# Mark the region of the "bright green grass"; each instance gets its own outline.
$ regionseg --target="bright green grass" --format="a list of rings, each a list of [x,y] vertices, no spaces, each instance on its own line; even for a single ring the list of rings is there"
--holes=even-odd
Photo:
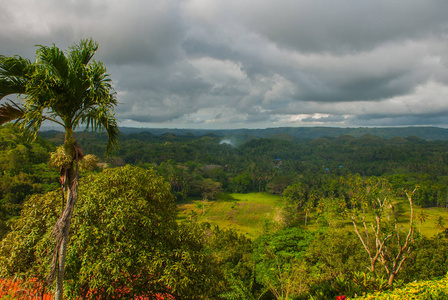
[[[448,225],[448,211],[442,208],[424,208],[426,209],[422,209],[427,213],[428,216],[426,220],[421,224],[421,234],[430,237],[435,235],[441,232],[441,228],[436,228],[436,222],[439,217],[443,218],[445,222],[445,227],[447,227]],[[416,231],[420,231],[420,222],[417,217],[415,221],[416,227]],[[416,208],[415,211],[416,217],[417,215],[419,210],[423,210],[419,208]]]
[[[222,228],[233,228],[239,232],[245,234],[251,238],[257,237],[263,233],[266,228],[266,224],[278,223],[281,222],[281,215],[280,210],[283,205],[279,195],[273,195],[265,193],[257,193],[239,194],[233,193],[231,194],[222,194],[218,196],[216,200],[209,201],[195,200],[190,200],[178,205],[179,209],[179,220],[187,220],[192,213],[196,215],[198,222],[208,222],[219,226]],[[205,210],[202,208],[205,202]]]
[[[250,238],[255,238],[264,233],[268,229],[282,224],[282,210],[284,202],[279,195],[274,195],[266,193],[250,193],[246,194],[230,193],[222,193],[214,200],[205,202],[205,211],[203,208],[204,201],[197,199],[190,199],[183,202],[178,205],[179,210],[178,221],[186,221],[192,213],[195,214],[198,222],[208,222],[219,226],[222,228],[232,228],[245,235]],[[430,208],[424,209],[418,208],[414,208],[415,226],[415,230],[423,235],[430,237],[441,232],[441,228],[436,228],[436,221],[440,216],[444,218],[446,228],[448,225],[448,211],[441,208]],[[400,213],[400,221],[399,226],[406,231],[409,227],[410,206],[405,198],[403,201],[395,204]],[[341,228],[345,227],[348,230],[353,230],[353,225],[349,220],[340,216],[335,216],[333,225]],[[319,226],[316,221],[314,212],[308,220],[307,229],[312,230],[316,230]],[[427,215],[426,220],[420,226],[420,222],[417,217],[420,210],[424,210]],[[372,220],[371,216],[367,216],[368,221]]]
[[[442,229],[436,227],[438,217],[444,218],[446,228],[448,225],[448,211],[443,208],[422,208],[414,206],[414,220],[415,232],[421,233],[423,235],[429,237],[436,235],[442,231]],[[410,208],[409,203],[406,198],[399,203],[395,205],[399,208],[400,215],[399,220],[399,225],[406,229],[409,228]],[[419,214],[423,211],[427,215],[426,219],[421,223],[419,219]]]

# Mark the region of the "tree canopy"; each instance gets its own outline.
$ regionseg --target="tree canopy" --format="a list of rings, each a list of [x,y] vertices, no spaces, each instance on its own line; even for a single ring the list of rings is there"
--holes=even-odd
[[[198,299],[203,296],[212,294],[218,286],[219,272],[212,267],[212,257],[203,251],[204,246],[197,230],[179,228],[175,220],[176,209],[169,185],[152,170],[146,170],[136,167],[127,166],[120,168],[108,169],[101,173],[90,175],[83,179],[79,189],[80,199],[72,220],[72,228],[66,263],[66,285],[68,296],[76,298],[88,295],[92,298],[99,297],[110,297],[121,294],[124,298],[136,295],[152,295],[158,293],[168,293],[179,296],[183,299]],[[20,218],[14,221],[12,230],[2,242],[0,252],[0,276],[15,275],[24,278],[36,277],[43,280],[48,271],[49,257],[53,243],[51,236],[52,227],[59,213],[61,200],[60,193],[56,191],[41,195],[36,195],[26,202]]]

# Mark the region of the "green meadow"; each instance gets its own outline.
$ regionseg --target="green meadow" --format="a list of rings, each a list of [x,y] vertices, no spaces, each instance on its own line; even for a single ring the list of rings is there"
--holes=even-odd
[[[183,202],[178,205],[179,211],[179,220],[187,220],[194,218],[199,222],[208,222],[211,224],[217,225],[222,228],[232,228],[239,232],[244,234],[251,238],[257,237],[267,230],[269,227],[281,222],[281,212],[284,205],[280,196],[266,193],[249,193],[245,194],[233,193],[224,193],[219,195],[215,200],[207,201],[195,199],[190,199]]]
[[[255,238],[274,229],[282,226],[284,218],[283,216],[285,203],[281,196],[267,193],[222,193],[214,200],[188,199],[178,204],[179,213],[178,218],[180,222],[193,220],[197,222],[206,222],[227,229],[232,228],[250,238]],[[444,222],[448,221],[448,211],[442,208],[424,208],[414,207],[414,219],[415,231],[429,237],[441,232],[442,229],[437,225],[440,216]],[[399,225],[405,230],[409,227],[410,208],[406,198],[395,204],[398,209],[399,215]],[[350,220],[341,216],[334,216],[336,222],[332,225],[342,228],[353,229],[352,224]],[[312,230],[316,230],[319,226],[316,220],[316,214],[314,211],[308,219],[307,229]],[[368,221],[372,220],[371,216],[367,216]]]

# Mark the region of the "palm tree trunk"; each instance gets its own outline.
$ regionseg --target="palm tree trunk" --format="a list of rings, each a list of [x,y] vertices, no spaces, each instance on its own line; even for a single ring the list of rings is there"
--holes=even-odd
[[[65,274],[65,263],[67,247],[69,238],[71,219],[76,201],[78,196],[78,184],[79,176],[78,163],[83,157],[82,151],[76,141],[72,136],[72,130],[66,129],[66,133],[64,147],[66,152],[72,159],[71,163],[61,170],[61,184],[64,190],[67,189],[66,200],[66,205],[53,230],[56,241],[49,280],[51,283],[57,275],[57,277],[54,300],[63,300],[63,285]]]
[[[75,167],[71,167],[67,172],[68,187],[67,192],[67,199],[66,206],[63,213],[55,226],[59,227],[57,233],[57,238],[60,242],[57,252],[58,257],[57,276],[56,286],[54,300],[63,300],[63,285],[65,274],[65,263],[67,246],[69,238],[71,218],[72,216],[78,193],[78,183],[79,175],[77,167],[77,162],[75,159]]]
[[[62,300],[63,298],[63,283],[65,275],[65,264],[66,252],[68,240],[69,231],[69,227],[67,227],[63,235],[61,244],[58,253],[59,253],[58,266],[57,277],[55,294],[54,299],[57,300]]]

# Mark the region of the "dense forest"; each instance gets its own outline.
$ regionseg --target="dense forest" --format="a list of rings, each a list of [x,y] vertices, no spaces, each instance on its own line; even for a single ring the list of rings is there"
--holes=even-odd
[[[110,166],[122,166],[127,164],[156,169],[158,173],[170,181],[174,193],[180,198],[190,196],[200,196],[201,184],[211,180],[219,185],[226,192],[268,192],[281,194],[284,189],[293,183],[301,183],[308,188],[323,192],[333,188],[332,182],[350,174],[359,174],[366,177],[372,176],[385,177],[393,184],[395,189],[409,189],[418,184],[419,188],[414,200],[416,205],[427,207],[437,207],[446,206],[448,192],[446,188],[448,177],[448,140],[428,141],[415,135],[404,137],[381,138],[370,134],[365,134],[358,138],[348,135],[342,135],[335,138],[321,137],[312,140],[295,138],[283,133],[273,138],[258,138],[251,136],[223,137],[210,132],[198,137],[190,133],[181,136],[171,133],[156,135],[147,132],[122,134],[119,149],[107,158],[105,136],[89,133],[78,133],[77,138],[87,153],[92,153]],[[42,133],[41,136],[57,145],[63,142],[63,134],[52,131]]]
[[[287,132],[278,132],[261,137],[243,131],[235,135],[223,135],[216,132],[150,132],[122,131],[118,149],[107,155],[107,136],[90,132],[76,132],[74,136],[86,154],[93,154],[90,164],[81,165],[78,203],[74,213],[71,236],[67,257],[66,294],[70,299],[89,298],[95,299],[130,298],[141,295],[159,299],[333,299],[343,296],[369,299],[369,293],[401,293],[400,288],[413,281],[430,280],[434,286],[441,285],[448,270],[448,231],[445,227],[445,211],[448,207],[448,140],[434,140],[417,135],[382,137],[371,133],[357,134],[325,135],[313,138],[298,138]],[[52,247],[51,232],[61,210],[59,171],[52,162],[59,146],[64,143],[64,134],[56,131],[41,131],[35,142],[28,142],[17,128],[7,124],[0,128],[0,219],[2,243],[0,253],[1,277],[36,278],[45,283]],[[177,206],[188,201],[221,201],[233,193],[252,195],[272,194],[281,199],[278,222],[265,228],[259,236],[251,237],[232,229],[224,229],[210,221],[201,221],[202,208],[198,203],[197,217],[179,219]],[[438,216],[429,234],[422,234],[419,229],[434,211]],[[439,298],[448,291],[433,287],[427,290]]]

